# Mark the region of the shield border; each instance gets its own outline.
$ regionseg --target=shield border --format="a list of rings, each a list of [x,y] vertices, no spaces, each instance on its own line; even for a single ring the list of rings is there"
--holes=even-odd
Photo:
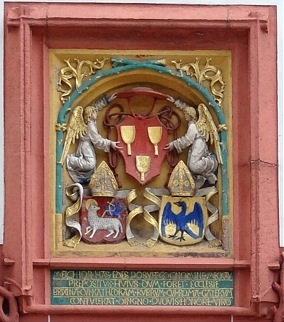
[[[180,246],[193,245],[199,243],[204,239],[205,231],[207,225],[208,219],[208,210],[206,206],[206,201],[205,197],[184,197],[166,196],[162,196],[161,204],[158,217],[159,231],[160,239],[169,244]],[[188,203],[194,200],[198,201],[201,205],[203,217],[203,228],[201,237],[195,239],[187,234],[182,235],[187,239],[183,241],[173,240],[166,236],[163,236],[162,231],[162,222],[164,211],[165,205],[166,207],[167,202],[177,202],[182,201],[186,202],[187,207],[186,210],[187,213],[193,210],[193,204],[188,208]],[[176,214],[176,211],[178,211],[178,207],[174,205],[173,213]],[[178,237],[180,234],[178,232]]]
[[[136,122],[141,121],[152,121],[152,123],[155,118],[157,121],[157,125],[161,126],[163,131],[162,138],[160,142],[164,141],[165,145],[167,142],[167,138],[168,134],[166,129],[159,119],[157,115],[154,115],[149,118],[143,119],[129,115],[127,118],[120,123],[116,125],[117,134],[118,138],[118,141],[120,141],[120,145],[123,145],[124,149],[119,151],[124,161],[125,168],[125,172],[137,181],[142,185],[145,185],[159,175],[162,164],[166,157],[167,152],[160,147],[159,152],[160,150],[162,156],[158,155],[154,155],[154,144],[150,143],[153,147],[152,152],[147,155],[144,151],[138,156],[149,155],[151,158],[151,171],[148,171],[145,175],[145,180],[141,182],[141,177],[139,172],[137,170],[135,162],[135,156],[131,155],[131,159],[126,153],[126,147],[125,149],[126,143],[122,139],[120,128],[121,126],[134,124]],[[150,178],[149,175],[150,173],[153,173]],[[157,161],[157,160],[160,160],[159,165]],[[133,122],[130,122],[131,118]]]
[[[126,200],[124,198],[120,198],[105,196],[84,196],[81,209],[79,214],[81,227],[82,227],[82,240],[86,243],[92,244],[111,243],[118,243],[126,238],[126,220],[128,215],[127,206]],[[101,204],[106,204],[107,200],[111,200],[116,199],[125,203],[125,209],[118,219],[119,219],[122,225],[122,231],[118,234],[117,238],[113,239],[113,235],[106,237],[108,230],[98,230],[95,234],[91,240],[86,234],[86,227],[89,226],[88,219],[87,220],[88,212],[85,205],[88,200],[95,200]],[[103,212],[101,208],[98,214],[100,218]],[[112,217],[108,216],[107,218],[118,218],[116,217]]]

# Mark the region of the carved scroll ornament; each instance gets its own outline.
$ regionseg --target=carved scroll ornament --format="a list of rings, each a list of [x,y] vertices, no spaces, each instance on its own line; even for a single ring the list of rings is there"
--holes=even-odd
[[[13,293],[8,290],[9,284],[5,282],[4,287],[0,286],[0,321],[3,322],[18,322],[19,320],[18,306],[17,301]]]

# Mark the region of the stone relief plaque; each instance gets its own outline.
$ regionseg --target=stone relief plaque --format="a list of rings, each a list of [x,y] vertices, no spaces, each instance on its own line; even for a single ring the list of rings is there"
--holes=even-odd
[[[207,272],[203,271],[185,272],[151,271],[111,271],[79,270],[55,270],[51,272],[51,304],[56,305],[133,305],[156,306],[234,306],[234,277],[232,272]]]
[[[122,53],[120,57],[114,56],[109,52],[98,52],[94,54],[87,51],[81,56],[75,51],[65,52],[51,51],[51,63],[59,72],[53,79],[57,78],[57,91],[52,91],[52,98],[57,100],[54,116],[56,133],[55,146],[55,202],[56,207],[55,222],[55,249],[74,251],[82,250],[108,252],[110,245],[117,245],[116,251],[124,256],[126,249],[131,253],[140,252],[143,247],[159,252],[159,247],[177,252],[189,250],[197,244],[201,252],[217,252],[220,256],[231,254],[230,237],[229,189],[231,184],[228,177],[229,164],[228,121],[231,109],[223,106],[227,101],[224,78],[228,77],[230,62],[230,54],[212,52],[214,59],[206,58],[205,53],[200,52],[200,57],[193,59],[192,54],[177,53],[165,54],[162,60],[157,52],[137,59],[137,55]]]

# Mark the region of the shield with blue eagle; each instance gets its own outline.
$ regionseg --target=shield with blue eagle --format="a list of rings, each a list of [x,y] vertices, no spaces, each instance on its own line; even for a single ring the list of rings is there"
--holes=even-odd
[[[163,196],[162,199],[159,215],[159,230],[160,238],[167,243],[180,246],[191,245],[201,242],[204,238],[205,229],[207,225],[208,215],[205,197],[175,197]]]

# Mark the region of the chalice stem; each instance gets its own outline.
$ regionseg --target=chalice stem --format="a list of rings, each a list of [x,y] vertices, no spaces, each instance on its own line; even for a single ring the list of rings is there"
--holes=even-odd
[[[158,145],[156,144],[154,144],[154,151],[155,151],[154,153],[157,157],[159,154],[158,149]]]
[[[150,164],[151,160],[150,156],[136,156],[136,167],[138,171],[140,174],[140,182],[144,182],[145,180],[145,173],[147,173],[148,172],[150,168]]]
[[[158,144],[161,140],[162,136],[162,127],[160,126],[154,126],[152,127],[148,127],[148,136],[150,140],[150,141],[154,146],[154,155],[158,156],[159,154],[158,148]]]
[[[132,151],[131,153],[131,144],[127,144],[127,155],[131,155]]]

